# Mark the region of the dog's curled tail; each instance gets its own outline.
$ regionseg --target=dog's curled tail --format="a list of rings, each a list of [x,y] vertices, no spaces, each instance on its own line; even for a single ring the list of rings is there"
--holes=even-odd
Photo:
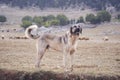
[[[33,25],[29,26],[28,28],[26,28],[25,32],[25,36],[29,38],[36,39],[40,37],[41,36],[37,34],[33,35],[31,32],[34,30],[37,31],[38,27],[37,25]]]

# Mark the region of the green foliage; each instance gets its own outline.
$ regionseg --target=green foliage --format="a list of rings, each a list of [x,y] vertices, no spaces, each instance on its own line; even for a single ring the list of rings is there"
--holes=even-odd
[[[40,16],[37,17],[36,15],[33,19],[33,22],[37,24],[39,26],[41,26],[43,23],[43,18]]]
[[[97,16],[96,16],[93,14],[88,14],[86,17],[86,21],[91,23],[92,24],[96,24],[107,21],[108,22],[110,22],[111,18],[110,12],[109,14],[107,11],[101,11],[97,13]]]
[[[48,15],[47,17],[46,15],[46,20],[48,21],[56,19],[54,18],[56,17],[52,15]]]
[[[98,20],[99,18],[101,22],[105,22],[106,21],[110,22],[111,18],[111,16],[109,12],[105,11],[101,11],[97,13]]]
[[[100,22],[99,18],[93,14],[87,14],[86,19],[86,21],[91,23],[92,24],[99,24]]]
[[[80,19],[77,20],[77,23],[84,23],[84,18],[82,16],[78,18]]]
[[[99,18],[96,16],[95,16],[91,19],[90,23],[93,24],[97,24],[101,23]]]
[[[51,26],[49,21],[47,21],[42,24],[46,27],[47,27]]]
[[[22,22],[21,27],[26,28],[31,25],[32,25],[32,17],[30,16],[26,16],[22,18]]]
[[[47,21],[47,17],[46,16],[42,16],[43,20],[43,22],[46,22]]]
[[[31,24],[32,26],[32,22],[30,21],[25,20],[23,21],[22,22],[21,27],[26,28],[30,26]]]
[[[60,24],[60,21],[56,19],[50,21],[50,25],[52,25],[56,26]]]
[[[49,27],[50,26],[54,26],[63,25],[61,26],[69,24],[68,23],[68,18],[64,15],[59,15],[56,17],[52,15],[47,15],[49,16],[36,16],[32,18],[33,17],[27,16],[26,16],[22,18],[22,22],[21,27],[27,28],[29,26],[33,23],[37,24],[39,26],[44,26]]]
[[[61,14],[62,15],[59,15],[56,17],[52,15],[45,16],[41,17],[43,18],[43,25],[47,27],[52,26],[63,25],[67,25],[68,19],[66,16]]]
[[[92,21],[95,17],[95,15],[91,13],[92,14],[87,14],[86,19],[87,22],[91,22],[91,19]]]
[[[58,24],[53,22],[56,21],[56,17],[52,15],[47,15],[49,16],[42,16],[43,21],[42,24],[47,27],[54,25],[56,25]]]
[[[32,17],[30,16],[26,16],[22,18],[22,21],[32,21]]]
[[[2,23],[7,21],[7,19],[4,15],[0,15],[0,22],[2,22]]]
[[[56,20],[57,18],[60,22],[60,26],[61,25],[64,26],[62,25],[67,25],[69,20],[68,19],[65,15],[61,14],[59,14],[58,16],[57,14]]]

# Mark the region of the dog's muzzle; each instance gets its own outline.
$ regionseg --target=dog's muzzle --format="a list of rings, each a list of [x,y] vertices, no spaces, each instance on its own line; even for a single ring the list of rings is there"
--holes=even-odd
[[[80,34],[80,30],[81,29],[77,28],[74,33],[75,35],[79,35]]]
[[[75,34],[79,36],[79,32],[78,32]]]

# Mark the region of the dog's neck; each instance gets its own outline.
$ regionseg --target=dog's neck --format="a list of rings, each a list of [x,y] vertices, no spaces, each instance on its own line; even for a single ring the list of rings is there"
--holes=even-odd
[[[70,34],[68,31],[63,37],[63,42],[66,44],[72,45],[76,45],[76,44],[78,40],[79,36]],[[65,39],[65,37],[66,37],[66,38]]]
[[[75,45],[78,39],[78,36],[72,35],[70,35],[70,41],[71,45]]]

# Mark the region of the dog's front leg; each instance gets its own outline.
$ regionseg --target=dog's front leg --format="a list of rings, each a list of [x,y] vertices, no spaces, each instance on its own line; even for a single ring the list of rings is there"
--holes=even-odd
[[[39,50],[37,53],[37,61],[35,65],[35,67],[39,67],[40,65],[41,60],[45,52],[44,50]]]
[[[70,68],[71,70],[69,71],[73,71],[73,67],[74,55],[75,50],[71,50],[70,53]]]
[[[70,54],[70,71],[73,71],[73,62],[74,54]]]

